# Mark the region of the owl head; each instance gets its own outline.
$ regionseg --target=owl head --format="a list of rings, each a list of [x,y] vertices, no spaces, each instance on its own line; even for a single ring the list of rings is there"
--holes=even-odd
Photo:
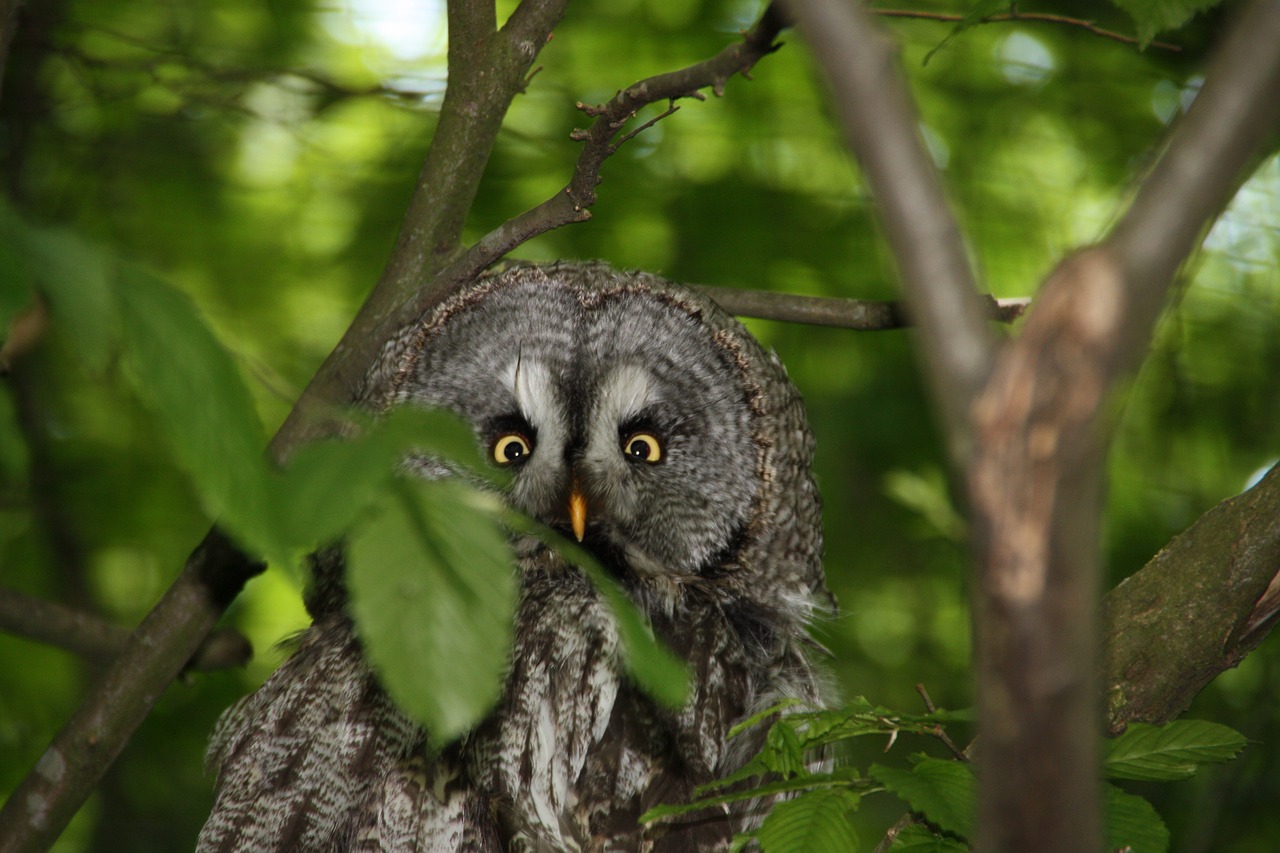
[[[448,300],[408,335],[374,375],[374,406],[413,404],[450,409],[468,421],[491,464],[511,472],[508,499],[515,508],[578,539],[623,579],[697,582],[776,602],[779,595],[807,602],[821,589],[819,500],[810,473],[812,442],[799,396],[775,357],[765,353],[743,327],[705,296],[648,274],[618,272],[600,263],[560,263],[546,266],[522,265],[483,277]]]

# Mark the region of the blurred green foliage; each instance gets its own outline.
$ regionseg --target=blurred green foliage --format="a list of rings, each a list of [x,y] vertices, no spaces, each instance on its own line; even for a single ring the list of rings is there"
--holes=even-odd
[[[39,264],[64,268],[84,285],[64,298],[95,299],[95,259],[76,254],[78,244],[154,271],[187,295],[235,358],[262,425],[274,431],[380,272],[430,139],[445,79],[442,3],[294,0],[145,3],[140,0],[53,0],[26,5],[0,98],[0,164],[7,200],[47,241]],[[986,287],[999,296],[1026,295],[1065,252],[1102,234],[1199,83],[1205,50],[1223,23],[1216,11],[1165,37],[1184,50],[1137,49],[1067,27],[1028,23],[973,26],[923,62],[952,28],[932,21],[885,21],[900,40],[928,143],[945,177]],[[608,161],[592,221],[543,236],[517,251],[519,258],[595,257],[688,281],[866,298],[894,296],[894,270],[875,226],[871,202],[832,125],[829,107],[799,38],[785,33],[785,46],[718,98],[688,102]],[[780,354],[810,405],[827,523],[827,569],[842,615],[818,628],[846,693],[899,709],[918,707],[917,682],[948,708],[971,703],[962,516],[943,478],[944,461],[916,369],[910,332],[855,333],[753,321],[749,327]],[[135,624],[168,585],[211,521],[160,423],[138,397],[108,328],[67,324],[52,298],[45,334],[16,361],[0,392],[0,583]],[[1149,358],[1118,413],[1105,546],[1111,584],[1137,569],[1169,538],[1280,455],[1280,162],[1272,156],[1243,189],[1188,269]],[[466,229],[471,240],[562,187],[578,152],[568,133],[585,122],[574,102],[599,102],[637,79],[710,57],[760,14],[759,0],[577,0],[538,60],[542,69],[511,110]],[[275,643],[306,624],[294,577],[274,570],[252,583],[227,616],[259,649],[247,670],[197,676],[173,686],[59,845],[66,850],[189,850],[212,798],[199,758],[216,716],[280,663]],[[1131,787],[1156,803],[1172,832],[1172,850],[1272,850],[1280,825],[1272,805],[1280,794],[1280,655],[1268,644],[1200,696],[1190,715],[1225,722],[1257,742],[1238,760],[1176,785]],[[0,792],[12,789],[75,706],[94,673],[66,653],[0,634]],[[36,317],[17,282],[28,259],[0,256],[0,320]],[[1135,24],[1111,4],[1083,1],[1058,10],[1128,33]],[[867,801],[857,815],[862,840],[877,839],[900,811]],[[200,421],[208,401],[191,389],[192,419]],[[940,1],[920,7],[964,12]]]

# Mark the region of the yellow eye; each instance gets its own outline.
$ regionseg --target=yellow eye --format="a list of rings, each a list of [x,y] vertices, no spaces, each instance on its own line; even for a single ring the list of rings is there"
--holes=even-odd
[[[623,451],[629,458],[650,463],[656,463],[662,460],[663,453],[662,446],[659,441],[653,434],[639,432],[631,435],[623,444]]]
[[[532,453],[532,447],[529,441],[522,435],[518,433],[507,433],[498,437],[494,443],[492,453],[494,460],[501,465],[509,465],[525,458]]]

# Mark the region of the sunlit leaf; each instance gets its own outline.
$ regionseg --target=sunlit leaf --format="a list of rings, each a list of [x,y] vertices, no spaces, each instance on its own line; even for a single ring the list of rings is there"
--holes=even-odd
[[[425,726],[433,742],[440,746],[476,725],[498,700],[512,636],[516,595],[515,569],[505,533],[494,519],[483,494],[456,480],[429,481],[398,479],[350,537],[347,569],[354,616],[367,653],[396,703]]]
[[[963,837],[971,836],[976,804],[976,779],[970,767],[960,762],[923,757],[909,770],[873,765],[868,771],[868,775],[909,804],[912,810],[922,813],[933,823],[947,831]]]
[[[1133,853],[1165,853],[1169,848],[1170,834],[1162,819],[1149,802],[1143,798],[1125,792],[1113,785],[1105,785],[1105,802],[1107,850],[1129,850]]]
[[[1104,769],[1110,778],[1160,781],[1187,778],[1196,772],[1198,765],[1224,762],[1233,758],[1247,745],[1247,738],[1227,726],[1201,720],[1181,720],[1158,726],[1142,723],[1131,724],[1121,735],[1107,742]]]
[[[831,788],[811,791],[796,798],[779,804],[771,812],[757,832],[757,838],[764,853],[851,853],[858,849],[858,841],[850,816],[859,803],[857,795],[847,790]]]

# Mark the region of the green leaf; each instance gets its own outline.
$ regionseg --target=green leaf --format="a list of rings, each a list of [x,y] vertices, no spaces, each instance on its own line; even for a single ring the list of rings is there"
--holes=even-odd
[[[456,480],[428,481],[397,478],[374,505],[370,516],[351,534],[348,551],[348,580],[358,632],[368,655],[391,696],[408,713],[424,725],[433,743],[440,746],[477,725],[499,699],[512,636],[517,593],[514,565],[505,533],[493,517],[492,497]]]
[[[1159,726],[1141,723],[1132,724],[1119,736],[1107,742],[1104,769],[1109,778],[1163,781],[1187,778],[1194,774],[1200,764],[1220,763],[1234,758],[1248,742],[1243,735],[1226,726],[1205,721],[1183,720]]]
[[[976,778],[969,766],[960,762],[923,757],[909,770],[872,765],[867,774],[909,804],[912,810],[922,813],[933,823],[944,830],[966,838],[970,837],[976,808]]]
[[[485,470],[472,429],[451,413],[402,405],[375,422],[359,411],[349,414],[361,430],[350,438],[318,442],[303,447],[294,453],[276,484],[277,504],[281,507],[284,529],[290,546],[309,551],[335,541],[355,522],[393,476],[399,463],[412,453],[430,452],[461,462],[469,470]]]
[[[758,831],[757,838],[764,853],[851,853],[858,849],[858,841],[850,817],[858,804],[859,796],[845,789],[827,788],[812,791],[775,806]]]
[[[139,269],[121,266],[116,293],[128,370],[138,395],[152,408],[169,444],[192,478],[204,506],[241,544],[260,554],[277,555],[284,547],[264,455],[265,441],[251,398],[234,363],[212,334],[186,296]]]
[[[5,275],[5,303],[11,304],[18,300],[17,290],[26,291],[31,283],[48,298],[53,322],[65,329],[69,338],[75,341],[75,351],[94,372],[105,369],[117,338],[117,316],[114,301],[115,263],[108,255],[72,232],[60,229],[35,227],[27,224],[7,206],[0,206],[0,228],[5,235],[3,254],[5,266],[18,277],[11,280]]]
[[[1109,850],[1130,850],[1134,853],[1164,853],[1168,850],[1170,839],[1169,831],[1156,811],[1149,802],[1142,798],[1125,792],[1113,785],[1107,784],[1105,789],[1106,827]]]
[[[1144,47],[1159,33],[1178,28],[1189,21],[1196,13],[1212,8],[1220,4],[1223,0],[1112,0],[1113,4],[1128,13],[1133,19],[1137,27],[1140,43]]]
[[[969,846],[952,838],[936,834],[925,826],[912,823],[896,835],[889,849],[890,853],[967,853]]]

